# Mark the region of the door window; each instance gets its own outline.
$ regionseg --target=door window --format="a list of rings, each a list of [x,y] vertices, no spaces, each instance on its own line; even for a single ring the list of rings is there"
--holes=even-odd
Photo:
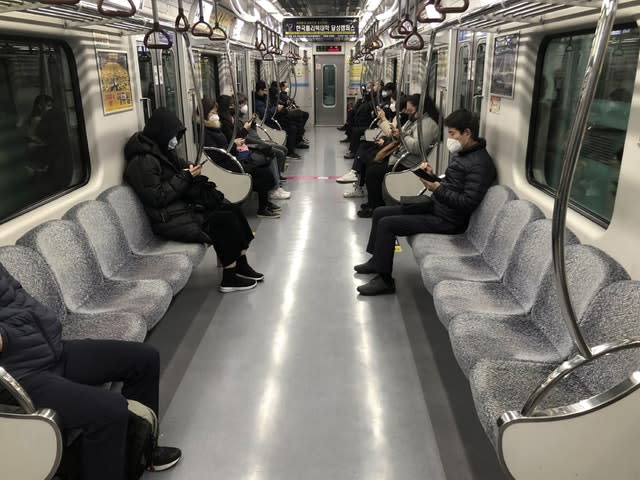
[[[332,64],[327,64],[322,66],[322,101],[324,107],[335,107],[336,103],[336,65]]]

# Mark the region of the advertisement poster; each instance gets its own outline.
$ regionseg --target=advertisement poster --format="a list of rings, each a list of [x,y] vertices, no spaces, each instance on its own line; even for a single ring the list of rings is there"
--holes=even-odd
[[[495,38],[493,57],[493,64],[490,89],[490,94],[513,99],[514,94],[518,44],[518,34],[513,34]]]
[[[126,51],[102,50],[96,50],[103,108],[104,115],[131,110],[133,109],[133,101],[131,85],[128,67],[128,59]]]

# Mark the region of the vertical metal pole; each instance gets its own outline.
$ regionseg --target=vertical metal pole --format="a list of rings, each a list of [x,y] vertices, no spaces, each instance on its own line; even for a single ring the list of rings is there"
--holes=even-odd
[[[206,112],[203,111],[202,96],[199,87],[195,69],[195,62],[189,36],[187,32],[182,33],[187,48],[190,70],[192,78],[195,98],[195,103],[198,107],[199,113],[199,122],[198,127],[199,131],[196,158],[194,163],[199,163],[204,147],[204,123]]]
[[[563,167],[553,213],[552,245],[554,269],[556,285],[564,320],[575,343],[582,356],[588,359],[593,356],[579,328],[577,317],[571,303],[566,276],[564,248],[566,217],[569,199],[575,171],[587,124],[590,109],[604,62],[609,39],[615,18],[617,0],[603,0],[601,12],[593,42],[578,100],[576,112],[568,141],[563,163]]]
[[[232,87],[233,98],[235,106],[234,113],[234,119],[233,132],[227,148],[227,152],[230,152],[233,146],[234,142],[238,129],[239,111],[238,94],[236,86],[235,71],[234,66],[232,62],[230,44],[229,40],[225,41],[227,61]]]
[[[429,68],[431,59],[431,55],[435,44],[436,34],[435,30],[431,30],[427,52],[427,56],[425,60],[425,67],[424,78],[420,98],[417,117],[418,141],[423,162],[426,161],[427,154],[426,147],[424,144],[423,123],[424,117],[424,108],[427,96],[429,92],[427,92],[429,76]]]

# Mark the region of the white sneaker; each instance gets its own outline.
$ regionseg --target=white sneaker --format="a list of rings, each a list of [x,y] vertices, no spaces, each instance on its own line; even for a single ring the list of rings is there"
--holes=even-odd
[[[337,178],[336,181],[338,183],[353,183],[358,181],[358,179],[357,174],[355,170],[351,169],[351,170],[342,176]]]
[[[356,183],[354,183],[353,186],[352,190],[348,190],[343,193],[343,197],[346,198],[356,198],[363,197],[365,196],[365,192],[364,188],[360,186]]]
[[[271,191],[269,195],[269,198],[273,200],[281,200],[288,199],[291,197],[291,193],[285,190],[281,187],[278,187],[278,188]]]

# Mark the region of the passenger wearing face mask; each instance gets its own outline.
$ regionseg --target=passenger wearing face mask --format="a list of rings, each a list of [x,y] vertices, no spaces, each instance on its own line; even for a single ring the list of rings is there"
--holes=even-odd
[[[279,84],[280,88],[279,101],[285,105],[288,110],[288,117],[295,122],[298,129],[303,132],[306,126],[306,124],[309,118],[309,113],[300,109],[295,103],[295,102],[289,95],[289,88],[287,82],[284,81]]]
[[[376,295],[395,292],[395,283],[391,275],[396,237],[427,233],[450,234],[462,233],[467,227],[470,216],[482,200],[487,190],[496,178],[496,170],[492,159],[486,150],[486,142],[478,136],[479,124],[477,116],[467,110],[459,110],[454,112],[444,120],[448,131],[447,147],[453,155],[442,180],[434,183],[421,179],[426,188],[432,192],[432,204],[418,207],[392,206],[377,208],[374,212],[367,250],[372,256],[367,262],[354,267],[357,273],[366,274],[377,274],[373,279],[357,288],[358,292],[363,295]],[[434,173],[430,164],[424,163],[420,165],[427,173]]]
[[[212,244],[224,268],[219,290],[224,293],[253,288],[265,277],[249,266],[246,253],[253,236],[252,230],[240,208],[230,204],[207,178],[200,174],[202,167],[187,163],[176,154],[176,150],[186,130],[174,113],[164,108],[157,108],[149,119],[143,131],[134,134],[126,144],[124,153],[127,163],[123,178],[136,192],[144,206],[154,232],[161,237],[177,241]]]

